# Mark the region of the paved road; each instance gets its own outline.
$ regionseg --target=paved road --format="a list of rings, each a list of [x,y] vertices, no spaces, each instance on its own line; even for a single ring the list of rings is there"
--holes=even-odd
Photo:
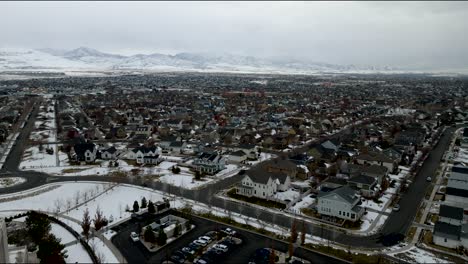
[[[22,131],[16,144],[13,148],[5,163],[5,167],[0,172],[1,177],[8,175],[19,176],[27,178],[27,182],[16,186],[0,189],[0,193],[11,193],[28,189],[42,185],[48,182],[85,181],[111,181],[151,187],[155,189],[198,201],[204,203],[209,204],[248,216],[289,228],[294,218],[279,213],[275,213],[218,198],[213,195],[220,190],[227,188],[240,180],[243,176],[237,175],[207,186],[199,190],[187,190],[159,182],[151,183],[146,183],[138,179],[134,181],[126,178],[114,178],[106,176],[55,177],[50,179],[46,173],[30,172],[21,172],[17,170],[23,150],[34,124],[34,119],[39,109],[35,109],[31,119]],[[447,147],[455,128],[450,127],[443,134],[438,144],[432,151],[413,181],[408,191],[402,195],[400,212],[392,212],[382,230],[383,235],[394,233],[406,233],[416,215],[418,207],[425,194],[426,188],[431,184],[425,181],[427,176],[433,176]],[[307,232],[345,245],[367,248],[379,248],[384,247],[379,241],[379,234],[366,237],[349,235],[342,232],[323,228],[314,224],[306,223]],[[339,137],[346,131],[342,131],[331,138]]]
[[[128,263],[160,263],[177,250],[179,250],[197,238],[211,231],[228,227],[227,225],[221,224],[201,218],[193,216],[192,221],[196,228],[165,247],[160,251],[153,253],[148,252],[140,242],[135,243],[130,238],[130,232],[137,232],[138,226],[135,220],[129,220],[130,224],[124,223],[118,234],[112,238],[112,241],[123,254]],[[276,240],[233,227],[238,231],[239,237],[243,240],[243,244],[229,253],[228,257],[222,260],[222,263],[248,263],[251,255],[258,249],[264,247],[270,247],[283,252],[288,252],[288,244],[284,242]],[[318,253],[302,248],[295,248],[295,256],[309,260],[313,263],[346,263],[346,262]],[[150,221],[140,221],[142,227],[158,218],[152,217]],[[170,213],[168,212],[162,215]]]

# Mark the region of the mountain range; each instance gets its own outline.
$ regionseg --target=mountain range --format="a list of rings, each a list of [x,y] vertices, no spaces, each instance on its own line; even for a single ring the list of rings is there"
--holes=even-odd
[[[300,74],[317,73],[342,73],[351,72],[361,73],[394,72],[399,70],[391,67],[362,66],[350,65],[341,65],[289,59],[267,58],[259,58],[251,56],[241,56],[229,54],[216,55],[204,53],[190,53],[186,52],[170,55],[157,53],[149,54],[139,54],[127,56],[102,52],[91,48],[81,47],[73,50],[43,49],[0,49],[0,71],[21,70],[54,71],[87,70],[120,70],[167,71],[195,71],[265,73],[296,73]]]

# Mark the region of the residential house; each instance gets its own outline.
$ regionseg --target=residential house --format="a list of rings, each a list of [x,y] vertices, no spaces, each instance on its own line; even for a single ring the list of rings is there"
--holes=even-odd
[[[447,184],[445,200],[448,204],[463,208],[468,210],[468,174],[456,172],[452,171]]]
[[[225,158],[216,152],[203,152],[193,161],[192,165],[193,165],[195,170],[204,173],[210,174],[214,174],[224,169],[225,169],[226,162]]]
[[[362,175],[363,174],[356,176],[348,180],[348,185],[354,189],[358,190],[363,196],[368,197],[374,197],[378,192],[378,188],[376,188],[377,182],[376,178],[370,176]]]
[[[297,175],[297,165],[293,162],[289,160],[285,160],[275,159],[265,163],[263,166],[266,170],[267,171],[272,173],[274,172],[283,173],[289,176],[293,180],[295,180]]]
[[[231,152],[226,155],[226,157],[229,162],[236,163],[240,163],[245,161],[246,159],[247,161],[247,155],[244,151],[240,150],[232,152]]]
[[[443,205],[440,205],[439,217],[439,221],[442,222],[453,225],[458,225],[458,226],[462,225],[464,217],[464,210],[463,208],[446,205],[442,204]]]
[[[360,199],[357,195],[356,191],[348,186],[344,186],[329,192],[323,192],[319,193],[318,198],[318,203],[317,205],[318,213],[323,216],[329,216],[354,222],[360,219],[364,212],[364,209],[358,205]]]
[[[148,161],[150,157],[152,157],[156,159],[160,158],[160,152],[161,152],[159,148],[155,146],[148,147],[146,146],[141,146],[133,149],[127,153],[127,158],[133,160],[135,160],[137,164],[145,164],[145,156]],[[155,163],[151,163],[149,164],[153,164]]]
[[[137,135],[146,135],[144,136],[149,137],[151,135],[152,131],[152,127],[149,125],[139,125],[141,126],[136,126],[134,132]]]
[[[101,159],[106,160],[112,160],[117,159],[119,153],[118,153],[117,149],[113,146],[106,149],[104,149],[100,151],[100,155]]]
[[[468,245],[468,225],[464,224],[465,225],[455,225],[440,221],[435,223],[433,235],[433,243],[437,245],[449,248],[456,248],[462,246],[466,248]]]
[[[261,169],[256,169],[248,171],[240,183],[236,187],[236,193],[242,195],[249,197],[256,197],[266,199],[273,197],[277,191],[285,191],[289,189],[291,181],[289,176],[283,173],[269,173]]]
[[[382,153],[369,151],[368,153],[363,153],[355,157],[355,161],[356,160],[358,164],[366,164],[373,165],[373,164],[387,167],[390,173],[391,172],[392,172],[397,168],[398,164],[396,159],[393,159],[389,157]]]
[[[347,185],[347,179],[334,177],[329,177],[327,178],[321,182],[320,187],[320,191],[323,192],[329,192]]]
[[[93,143],[81,143],[74,145],[73,149],[75,154],[75,156],[74,157],[76,161],[85,162],[93,162],[96,160],[98,151],[97,146]]]

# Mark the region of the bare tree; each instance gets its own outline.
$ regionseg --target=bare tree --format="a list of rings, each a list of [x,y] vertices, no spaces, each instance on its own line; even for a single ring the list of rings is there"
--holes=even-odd
[[[62,205],[62,200],[59,198],[57,198],[54,202],[54,207],[55,207],[54,212],[57,216],[60,213]]]
[[[72,198],[67,198],[66,203],[66,209],[67,211],[70,210],[70,209],[72,205]]]
[[[89,194],[87,190],[85,191],[84,191],[83,195],[84,201],[82,202],[87,202]]]
[[[75,206],[78,206],[80,199],[80,192],[78,189],[75,193],[74,199],[75,201]]]

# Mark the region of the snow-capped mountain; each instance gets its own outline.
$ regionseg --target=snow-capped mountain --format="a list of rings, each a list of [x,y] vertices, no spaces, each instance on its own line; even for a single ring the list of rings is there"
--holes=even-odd
[[[395,70],[388,67],[376,67],[372,66],[366,67],[350,65],[339,65],[287,59],[268,59],[249,56],[240,56],[229,54],[218,55],[202,53],[180,53],[173,55],[169,55],[157,53],[151,54],[141,54],[126,56],[101,52],[91,48],[81,47],[68,51],[64,50],[46,49],[31,50],[25,49],[0,49],[0,70],[23,70],[27,69],[44,70],[127,70],[179,70],[202,71],[225,71],[271,73],[305,73],[328,72],[383,72]]]

